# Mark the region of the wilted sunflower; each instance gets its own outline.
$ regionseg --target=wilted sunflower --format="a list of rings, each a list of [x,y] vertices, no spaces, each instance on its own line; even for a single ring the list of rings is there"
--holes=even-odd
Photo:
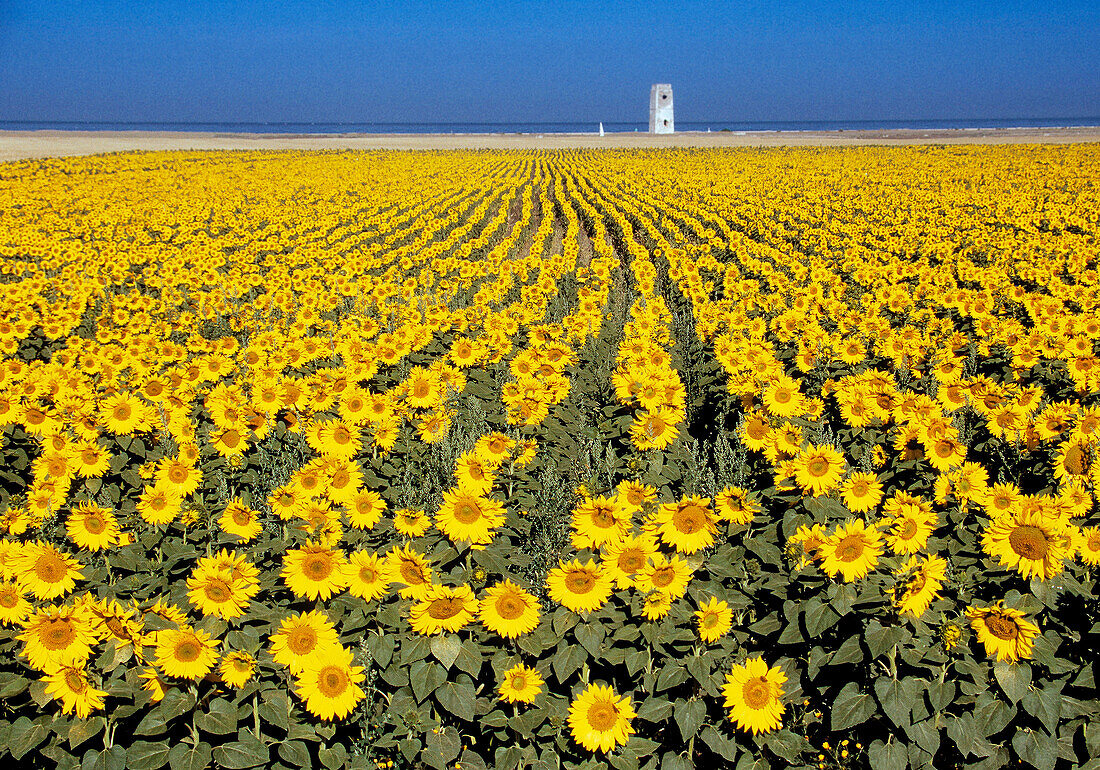
[[[1071,557],[1072,538],[1064,524],[1038,510],[1021,509],[994,519],[984,532],[982,540],[983,548],[990,557],[997,558],[1002,566],[1018,570],[1025,578],[1035,577],[1041,580],[1046,580],[1063,572],[1065,560]]]
[[[256,660],[249,653],[241,651],[233,651],[223,656],[218,668],[218,672],[221,678],[226,684],[239,689],[243,687],[251,680],[256,668]]]
[[[713,544],[717,530],[716,518],[710,507],[711,500],[707,498],[688,496],[675,503],[662,504],[652,518],[650,525],[657,533],[663,542],[671,546],[681,553],[692,554]]]
[[[89,502],[81,502],[70,515],[66,523],[66,527],[69,538],[79,547],[87,550],[96,551],[106,549],[118,542],[120,531],[114,512]]]
[[[503,680],[499,686],[498,691],[502,699],[511,703],[532,703],[538,695],[542,693],[544,681],[539,671],[518,663],[503,674]]]
[[[443,502],[436,517],[436,526],[453,542],[467,542],[479,545],[486,545],[492,542],[494,535],[494,530],[505,522],[506,516],[503,504],[491,498],[483,497],[472,491],[459,486],[443,494]]]
[[[310,659],[326,657],[329,651],[339,646],[339,636],[335,627],[322,611],[315,610],[305,613],[296,613],[280,621],[279,629],[270,636],[270,652],[276,663],[287,667],[293,673],[300,671]]]
[[[21,552],[14,561],[13,567],[16,578],[21,587],[41,600],[55,599],[71,592],[75,586],[77,578],[83,578],[82,572],[83,566],[72,557],[61,552],[53,545],[40,541],[25,544]]]
[[[352,666],[353,657],[350,651],[342,647],[335,647],[322,658],[313,659],[296,675],[296,690],[305,703],[306,709],[316,717],[328,721],[345,718],[366,695],[359,685],[366,678],[362,667]]]
[[[425,596],[410,608],[410,624],[413,630],[423,635],[430,635],[444,631],[454,632],[468,624],[478,612],[479,603],[470,587],[466,584],[455,588],[437,585],[430,588]]]
[[[185,628],[175,630],[171,629],[158,631],[156,637],[156,663],[167,676],[193,680],[201,678],[210,672],[218,659],[217,647],[220,642],[210,637],[204,630]]]
[[[106,692],[92,686],[83,667],[62,666],[43,677],[42,681],[46,683],[46,692],[62,702],[62,711],[66,714],[74,714],[81,719],[85,719],[95,710],[103,709]]]
[[[347,587],[346,567],[347,559],[342,553],[321,545],[307,544],[300,548],[288,551],[285,555],[281,575],[290,590],[299,598],[320,599],[327,599]]]
[[[819,547],[819,552],[823,560],[822,569],[832,577],[841,574],[846,582],[862,579],[874,569],[883,550],[881,534],[875,526],[866,527],[863,520],[857,519],[848,521],[836,529]]]
[[[582,564],[579,560],[575,559],[569,563],[559,562],[559,567],[550,570],[546,579],[547,588],[552,599],[556,602],[577,613],[590,613],[603,606],[611,595],[612,587],[612,580],[598,562],[588,561]]]
[[[780,728],[785,707],[781,700],[784,694],[783,685],[788,679],[780,667],[770,667],[759,656],[747,659],[743,666],[734,664],[722,689],[725,699],[724,704],[729,711],[729,718],[739,729],[757,734],[772,731]]]
[[[589,751],[611,752],[618,745],[625,744],[634,731],[630,721],[636,716],[628,696],[618,696],[611,687],[591,684],[574,700],[570,707],[568,719],[573,740]]]
[[[700,636],[703,641],[709,643],[716,641],[730,630],[732,623],[732,611],[727,602],[711,597],[708,603],[701,605],[695,613],[696,621]]]
[[[1039,627],[1025,618],[1023,612],[1004,607],[1000,602],[991,607],[968,607],[966,614],[979,640],[985,647],[987,655],[996,656],[998,660],[1012,662],[1031,657],[1033,641],[1039,634]]]

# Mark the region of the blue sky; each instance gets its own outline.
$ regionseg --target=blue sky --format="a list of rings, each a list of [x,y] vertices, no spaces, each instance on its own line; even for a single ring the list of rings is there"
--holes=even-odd
[[[856,120],[1045,117],[1100,116],[1100,3],[1047,1],[863,2],[768,2],[553,1],[345,2],[338,0],[280,1],[0,0],[0,120],[211,121],[645,121],[650,83],[673,83],[678,121]]]

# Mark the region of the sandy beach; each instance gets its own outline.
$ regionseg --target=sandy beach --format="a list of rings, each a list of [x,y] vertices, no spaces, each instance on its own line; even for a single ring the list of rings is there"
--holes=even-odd
[[[640,132],[616,133],[601,137],[596,134],[254,134],[118,131],[0,131],[0,161],[97,154],[126,151],[199,150],[353,150],[557,149],[580,148],[697,148],[776,146],[832,146],[1000,143],[1063,143],[1100,141],[1100,127],[1034,128],[754,132],[682,132],[670,135],[654,135]]]

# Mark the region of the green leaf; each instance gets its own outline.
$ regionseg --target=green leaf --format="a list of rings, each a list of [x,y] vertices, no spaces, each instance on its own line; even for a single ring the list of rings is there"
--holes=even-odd
[[[208,703],[205,712],[197,714],[195,720],[196,727],[201,731],[216,735],[224,735],[236,733],[238,718],[238,708],[226,699],[215,699]]]
[[[689,673],[683,665],[673,661],[668,661],[659,673],[656,682],[655,691],[661,692],[672,688],[682,683],[688,679]]]
[[[447,680],[446,672],[442,667],[436,664],[421,660],[412,664],[409,668],[409,679],[414,694],[418,702],[422,702],[442,684]]]
[[[1011,663],[999,660],[994,666],[994,675],[998,683],[1008,699],[1014,704],[1019,702],[1027,692],[1031,682],[1032,674],[1031,667],[1025,663]]]
[[[344,766],[348,756],[348,752],[341,743],[335,743],[330,746],[323,746],[318,749],[318,757],[322,765],[329,770],[337,770]]]
[[[435,698],[444,709],[455,716],[466,721],[472,721],[475,713],[476,692],[472,683],[445,682],[435,692]]]
[[[1054,770],[1058,757],[1058,742],[1051,736],[1042,731],[1026,729],[1017,732],[1011,742],[1013,748],[1021,759],[1039,770]]]
[[[879,770],[905,770],[909,767],[908,753],[902,743],[895,741],[884,743],[880,740],[874,740],[868,748],[868,758],[870,766]]]
[[[815,599],[804,602],[804,616],[806,631],[810,639],[816,639],[825,631],[834,625],[840,619],[840,615],[829,606]]]
[[[308,748],[304,742],[295,740],[281,743],[278,748],[278,754],[281,759],[286,762],[292,767],[305,768],[312,767],[311,757]]]
[[[941,740],[940,732],[935,723],[935,716],[905,728],[906,735],[918,746],[930,755],[935,755],[939,748]]]
[[[674,708],[672,703],[666,699],[656,696],[651,696],[641,703],[637,711],[637,717],[645,721],[657,723],[666,720],[673,712]]]
[[[836,731],[842,731],[863,723],[872,716],[875,711],[874,699],[861,691],[855,682],[849,682],[840,692],[835,699],[830,710],[831,730]]]
[[[443,770],[447,770],[452,762],[459,756],[462,748],[461,738],[454,728],[445,728],[438,731],[434,731],[426,736],[426,745],[421,754],[422,759]]]
[[[117,745],[101,751],[90,749],[85,755],[80,766],[89,770],[127,770],[127,753],[125,747]]]
[[[600,656],[601,648],[605,633],[603,626],[596,622],[585,622],[577,625],[574,629],[574,634],[577,640],[593,659],[598,659]]]
[[[254,738],[229,743],[219,746],[213,750],[213,758],[224,768],[228,770],[242,770],[266,764],[270,759],[270,752],[267,746]]]
[[[9,729],[6,743],[6,747],[10,752],[12,757],[16,760],[20,759],[43,742],[49,734],[46,728],[41,725],[34,723],[28,718],[24,716],[12,723]]]
[[[577,670],[583,665],[585,658],[585,652],[581,647],[570,644],[562,644],[558,649],[551,661],[552,666],[556,677],[560,683],[564,683],[573,672]]]
[[[200,741],[195,747],[180,743],[172,747],[169,753],[169,761],[171,770],[204,770],[212,761],[212,751],[210,745]]]
[[[733,762],[737,757],[740,752],[740,748],[735,740],[722,735],[713,725],[708,725],[703,731],[701,735],[703,742],[714,752],[729,762]]]
[[[106,720],[102,717],[97,716],[87,719],[75,720],[68,730],[68,742],[71,749],[75,749],[85,741],[102,731],[106,724]]]
[[[462,642],[456,635],[450,634],[443,634],[432,638],[430,645],[431,653],[445,668],[449,669],[454,664],[462,649]]]
[[[706,703],[702,700],[678,701],[674,708],[674,718],[684,742],[695,736],[706,719]]]
[[[885,714],[899,727],[907,727],[911,722],[912,703],[908,700],[908,696],[900,681],[884,676],[876,680],[874,684],[874,690]]]
[[[468,640],[463,643],[455,664],[458,669],[467,673],[476,680],[480,674],[483,663],[483,658],[479,647],[476,642],[472,640]]]
[[[167,741],[157,742],[137,741],[130,745],[127,751],[127,760],[130,770],[157,770],[168,763],[171,746]]]
[[[263,692],[259,707],[259,714],[263,722],[269,723],[284,731],[288,731],[290,724],[290,715],[291,707],[288,696],[282,690],[271,690]]]

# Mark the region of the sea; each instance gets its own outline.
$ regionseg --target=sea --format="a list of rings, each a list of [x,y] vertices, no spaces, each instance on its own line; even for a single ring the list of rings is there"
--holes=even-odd
[[[284,134],[589,134],[598,132],[599,121],[547,122],[194,122],[26,121],[0,120],[0,130],[23,131],[46,130],[99,131],[129,131]],[[1004,118],[814,121],[676,121],[676,131],[784,132],[789,131],[984,129],[997,128],[1100,127],[1100,116],[1086,117]],[[602,121],[605,133],[648,132],[648,122]]]

